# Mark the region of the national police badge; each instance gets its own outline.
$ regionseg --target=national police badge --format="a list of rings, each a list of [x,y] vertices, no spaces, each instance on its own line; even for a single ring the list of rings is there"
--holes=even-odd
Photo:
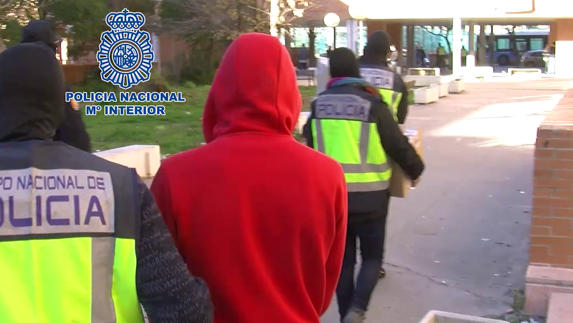
[[[105,21],[112,31],[106,31],[101,34],[99,49],[96,55],[101,73],[101,79],[106,82],[116,85],[125,90],[130,88],[135,85],[149,80],[154,55],[151,43],[151,38],[149,33],[139,29],[145,24],[145,17],[142,13],[136,12],[131,12],[125,8],[120,12],[115,12],[109,13],[106,17]]]

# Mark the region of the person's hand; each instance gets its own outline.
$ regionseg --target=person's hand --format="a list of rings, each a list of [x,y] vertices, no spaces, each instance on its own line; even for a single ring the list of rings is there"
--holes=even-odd
[[[418,185],[421,180],[421,177],[419,177],[415,180],[412,180],[411,183],[411,187],[414,188]]]

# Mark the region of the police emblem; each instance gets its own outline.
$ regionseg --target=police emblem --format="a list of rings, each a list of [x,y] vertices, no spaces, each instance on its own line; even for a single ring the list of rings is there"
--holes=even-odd
[[[112,29],[102,33],[100,38],[101,42],[96,56],[101,72],[101,79],[106,82],[116,85],[125,90],[129,89],[133,86],[150,79],[150,73],[154,56],[151,41],[151,37],[149,33],[139,29],[145,24],[145,17],[142,13],[136,12],[131,12],[124,8],[121,12],[115,12],[109,13],[106,17],[105,22]]]

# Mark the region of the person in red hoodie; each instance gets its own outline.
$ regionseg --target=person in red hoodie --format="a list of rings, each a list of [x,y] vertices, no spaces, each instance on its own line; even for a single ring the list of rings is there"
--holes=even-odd
[[[230,45],[217,72],[206,102],[203,117],[203,129],[206,145],[174,155],[164,160],[151,187],[159,208],[191,273],[205,280],[210,290],[215,310],[214,323],[320,323],[320,317],[330,305],[340,273],[345,244],[347,221],[347,193],[342,166],[333,159],[297,142],[292,135],[301,110],[301,98],[292,61],[286,49],[277,38],[265,34],[249,33],[240,36]]]

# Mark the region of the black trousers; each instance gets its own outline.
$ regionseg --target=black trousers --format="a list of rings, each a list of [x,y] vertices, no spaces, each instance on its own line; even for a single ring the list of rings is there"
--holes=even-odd
[[[367,310],[373,292],[379,280],[379,273],[383,260],[385,244],[386,228],[387,218],[388,212],[387,203],[383,203],[386,205],[378,211],[367,214],[349,214],[349,220],[344,258],[340,277],[336,292],[341,321],[351,308],[355,308],[365,311]],[[357,251],[357,240],[360,240],[360,252],[362,260],[357,279],[355,284],[354,279]]]

